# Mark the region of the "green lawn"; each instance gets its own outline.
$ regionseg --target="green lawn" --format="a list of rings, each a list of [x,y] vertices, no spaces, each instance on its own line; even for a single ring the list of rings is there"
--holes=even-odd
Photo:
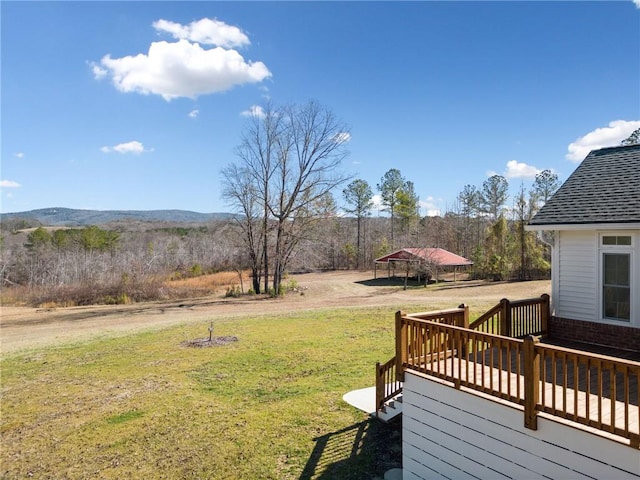
[[[380,476],[398,460],[399,428],[371,420],[342,401],[342,395],[351,390],[373,385],[375,361],[386,361],[394,355],[394,312],[392,308],[361,309],[355,308],[216,321],[214,336],[237,336],[238,342],[207,348],[186,348],[182,341],[208,336],[208,323],[170,328],[162,331],[30,351],[8,356],[1,361],[1,478],[119,478],[302,479],[365,479]],[[396,439],[395,445],[379,445]]]

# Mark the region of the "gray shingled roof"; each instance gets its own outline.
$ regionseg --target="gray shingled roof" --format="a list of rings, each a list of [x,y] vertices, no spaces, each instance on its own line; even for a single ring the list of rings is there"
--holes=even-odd
[[[616,223],[640,223],[640,145],[634,145],[599,149],[592,151],[552,197],[547,202],[531,221],[529,225],[554,225]]]

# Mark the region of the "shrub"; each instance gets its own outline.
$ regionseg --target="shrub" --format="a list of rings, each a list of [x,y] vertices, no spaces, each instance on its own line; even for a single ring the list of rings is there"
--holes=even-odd
[[[227,288],[225,295],[225,297],[240,297],[242,294],[240,287],[236,285]]]

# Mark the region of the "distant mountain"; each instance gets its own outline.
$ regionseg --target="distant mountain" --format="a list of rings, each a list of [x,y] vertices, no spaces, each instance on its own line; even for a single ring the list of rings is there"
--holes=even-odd
[[[181,210],[152,210],[148,211],[126,210],[85,210],[65,208],[47,208],[21,212],[0,214],[0,222],[14,219],[35,220],[46,226],[78,226],[97,225],[120,221],[167,222],[192,223],[200,223],[215,220],[222,220],[234,218],[234,214],[226,213],[203,213]]]

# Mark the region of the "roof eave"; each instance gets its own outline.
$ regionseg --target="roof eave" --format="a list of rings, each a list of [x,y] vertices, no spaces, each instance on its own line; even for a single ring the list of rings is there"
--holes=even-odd
[[[535,231],[576,230],[635,230],[640,229],[640,222],[591,222],[577,223],[556,223],[530,224],[525,226],[525,230],[530,231]]]

